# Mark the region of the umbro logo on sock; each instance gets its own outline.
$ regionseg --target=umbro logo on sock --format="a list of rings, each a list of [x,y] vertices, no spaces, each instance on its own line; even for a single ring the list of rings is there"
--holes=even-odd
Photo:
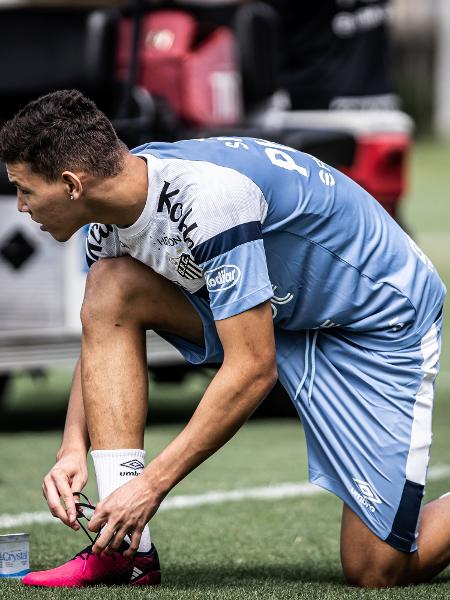
[[[122,463],[119,465],[122,466],[127,467],[133,469],[142,469],[144,468],[144,464],[140,461],[136,459],[133,459],[133,460]]]
[[[140,470],[144,469],[144,464],[140,461],[136,459],[134,459],[120,464],[120,466],[123,466],[134,470],[132,471],[122,471],[120,472],[120,476],[128,476],[130,475],[135,476],[139,475],[138,469]]]

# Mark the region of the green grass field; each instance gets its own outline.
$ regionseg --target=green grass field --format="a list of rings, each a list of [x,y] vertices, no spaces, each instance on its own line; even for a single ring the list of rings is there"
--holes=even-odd
[[[152,521],[152,534],[159,551],[163,570],[163,583],[158,589],[106,588],[73,591],[22,589],[19,582],[0,580],[0,599],[34,598],[125,599],[151,598],[160,599],[254,599],[316,598],[334,600],[339,598],[408,599],[450,598],[450,568],[432,584],[392,590],[360,590],[344,585],[339,560],[339,531],[341,502],[329,493],[279,500],[246,500],[199,507],[160,511]],[[306,453],[302,429],[296,420],[251,420],[227,446],[188,477],[171,495],[189,495],[307,481]],[[411,191],[404,206],[405,222],[450,286],[450,146],[422,142],[416,149],[412,161]],[[0,516],[46,510],[40,489],[42,477],[52,465],[60,438],[60,431],[1,433]],[[72,556],[87,544],[84,532],[75,533],[55,522],[0,529],[0,534],[19,530],[31,533],[31,565],[33,569],[49,568]],[[62,405],[67,389],[67,374],[54,373],[48,381],[33,382],[25,378],[15,380],[9,390],[4,412],[9,422],[27,412],[42,410],[50,415],[53,405]],[[450,329],[448,318],[445,326],[441,373],[438,381],[434,421],[434,439],[431,462],[433,467],[450,465],[449,423],[450,419]],[[174,405],[186,396],[189,406],[193,405],[206,378],[194,378],[178,390],[171,386],[152,387],[154,404],[163,403],[166,395]],[[151,457],[181,429],[181,425],[151,425],[146,432],[146,447]],[[426,500],[435,498],[450,489],[449,474],[429,482]],[[88,485],[88,495],[96,496],[92,479]]]

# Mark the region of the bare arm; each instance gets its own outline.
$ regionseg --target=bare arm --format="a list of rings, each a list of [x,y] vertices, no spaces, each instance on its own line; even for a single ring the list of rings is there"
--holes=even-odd
[[[156,511],[165,495],[183,478],[228,441],[243,424],[264,398],[276,381],[275,345],[270,303],[267,302],[248,311],[217,323],[217,328],[224,350],[224,362],[205,393],[197,409],[184,429],[147,467],[141,475],[125,485],[98,504],[96,512],[88,528],[98,531],[103,524],[108,523],[92,550],[97,554],[108,547],[108,551],[117,550],[127,531],[133,531],[130,548],[124,555],[131,556],[137,548],[143,527]]]
[[[217,329],[224,348],[224,363],[211,383],[193,416],[185,428],[161,454],[149,465],[148,474],[150,487],[158,492],[163,497],[185,476],[221,447],[236,433],[265,397],[276,381],[275,348],[273,336],[272,314],[270,304],[266,303],[252,310],[232,318],[217,322]]]
[[[87,454],[90,446],[89,436],[84,409],[81,382],[81,361],[78,359],[74,372],[65,423],[63,438],[60,450],[57,455],[57,460],[64,454],[70,452],[78,452]]]
[[[52,514],[62,520],[66,524],[78,530],[78,525],[75,519],[75,508],[73,496],[73,491],[81,491],[85,485],[88,477],[86,457],[90,444],[85,416],[81,386],[81,369],[79,360],[75,368],[67,411],[62,443],[56,458],[56,463],[44,479],[43,486],[43,492]],[[61,505],[60,498],[63,498],[66,509]]]

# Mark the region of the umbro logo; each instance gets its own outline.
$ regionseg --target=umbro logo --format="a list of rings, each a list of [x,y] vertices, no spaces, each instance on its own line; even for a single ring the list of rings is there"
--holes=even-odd
[[[370,510],[371,513],[375,512],[375,508],[372,504],[381,504],[382,501],[373,487],[367,482],[361,479],[353,478],[353,480],[356,485],[358,489],[357,491],[353,486],[350,490],[352,494],[358,502]]]
[[[372,502],[379,504],[383,503],[382,501],[374,490],[369,483],[359,479],[353,478],[353,480],[358,487],[363,496]]]
[[[131,471],[120,471],[119,475],[122,476],[137,476],[139,475],[141,470],[144,469],[144,464],[140,461],[136,459],[134,459],[120,464],[120,466],[123,466],[127,468],[132,469]]]
[[[133,460],[122,463],[119,465],[122,466],[127,467],[133,469],[142,469],[144,468],[144,464],[140,461],[136,459],[133,459]]]

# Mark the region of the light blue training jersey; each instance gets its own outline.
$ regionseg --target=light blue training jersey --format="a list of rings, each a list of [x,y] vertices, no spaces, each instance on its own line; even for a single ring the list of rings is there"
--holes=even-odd
[[[275,326],[287,330],[334,328],[341,335],[355,339],[363,333],[365,345],[377,349],[406,347],[418,341],[430,327],[444,299],[445,288],[431,262],[412,240],[371,196],[347,176],[309,155],[269,141],[250,138],[221,137],[166,143],[149,143],[131,151],[149,159],[149,187],[157,187],[153,210],[156,219],[166,219],[177,233],[187,261],[198,267],[198,287],[190,293],[203,294],[207,289],[211,310],[216,320],[233,316],[271,298]]]

